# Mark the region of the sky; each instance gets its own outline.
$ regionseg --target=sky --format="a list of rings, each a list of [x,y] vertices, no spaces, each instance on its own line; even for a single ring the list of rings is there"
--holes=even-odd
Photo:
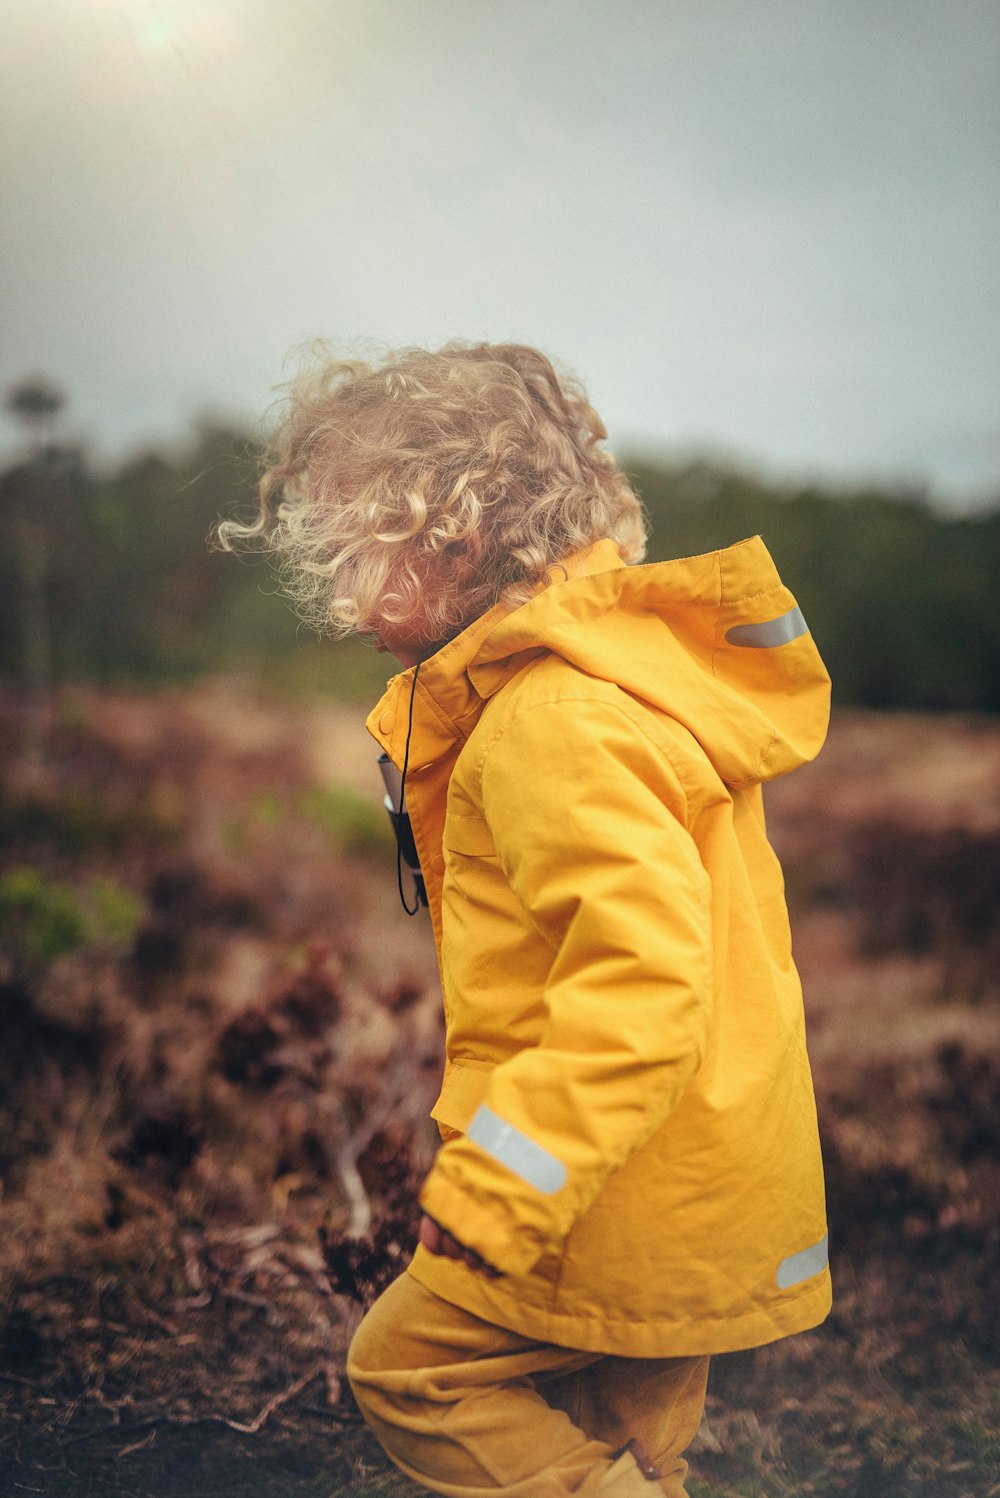
[[[66,426],[107,457],[183,436],[203,412],[259,424],[304,339],[327,337],[341,353],[462,339],[534,343],[583,379],[618,454],[713,455],[783,479],[921,486],[960,507],[1000,497],[1000,2],[993,0],[379,0],[0,0],[0,389],[40,371],[67,391]],[[16,435],[4,417],[0,447]]]

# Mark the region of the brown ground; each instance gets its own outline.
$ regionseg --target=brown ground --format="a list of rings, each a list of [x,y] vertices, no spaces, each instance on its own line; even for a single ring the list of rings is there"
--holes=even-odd
[[[5,792],[0,808],[0,987],[6,1026],[0,1065],[0,1492],[222,1498],[407,1492],[359,1424],[341,1380],[343,1348],[364,1302],[398,1270],[413,1226],[412,1189],[435,1144],[425,1115],[436,1090],[440,1030],[429,933],[399,911],[373,756],[360,713],[342,706],[288,706],[229,679],[158,697],[77,689],[61,694],[43,764],[24,763],[22,711],[11,695],[0,700]],[[818,1332],[715,1362],[706,1426],[693,1461],[692,1498],[803,1494],[946,1498],[1000,1494],[1000,1185],[997,1042],[1000,1037],[1000,723],[842,713],[817,764],[771,787],[767,814],[786,869],[826,1146],[837,1306]]]

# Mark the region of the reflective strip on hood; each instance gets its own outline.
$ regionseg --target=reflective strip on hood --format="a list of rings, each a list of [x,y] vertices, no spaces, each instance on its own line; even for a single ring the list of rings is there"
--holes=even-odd
[[[826,1269],[829,1261],[827,1233],[817,1243],[786,1258],[779,1265],[776,1276],[776,1282],[779,1289],[784,1290],[792,1288]]]
[[[808,632],[808,627],[800,609],[796,606],[776,618],[758,623],[736,625],[727,630],[725,637],[727,642],[736,646],[758,648],[773,648],[789,642]]]
[[[561,1189],[567,1178],[566,1168],[556,1157],[517,1128],[504,1120],[484,1103],[474,1115],[467,1130],[467,1137],[487,1153],[523,1180],[543,1194],[550,1195]]]

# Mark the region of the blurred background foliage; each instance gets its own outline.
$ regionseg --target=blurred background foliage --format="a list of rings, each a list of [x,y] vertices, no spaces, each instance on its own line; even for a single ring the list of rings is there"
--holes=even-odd
[[[295,619],[265,558],[220,554],[207,544],[211,526],[221,515],[252,514],[256,505],[256,445],[251,435],[232,424],[205,418],[182,450],[148,452],[99,468],[82,448],[57,440],[62,394],[35,379],[8,394],[8,404],[28,427],[27,454],[0,475],[0,674],[37,684],[70,679],[155,685],[233,669],[286,692],[370,699],[392,671],[367,643],[321,643]],[[935,508],[922,493],[791,487],[713,460],[659,463],[626,456],[622,460],[653,521],[650,560],[701,553],[760,532],[801,604],[832,673],[837,704],[875,708],[1000,711],[1000,616],[993,603],[1000,566],[1000,509],[957,516]]]

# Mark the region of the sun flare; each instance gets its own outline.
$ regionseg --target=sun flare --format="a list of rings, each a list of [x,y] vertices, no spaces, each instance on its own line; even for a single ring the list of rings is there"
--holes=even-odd
[[[239,34],[234,7],[228,0],[88,0],[88,7],[105,26],[113,27],[125,36],[140,55],[151,63],[174,56],[187,63],[212,54],[232,44]]]

